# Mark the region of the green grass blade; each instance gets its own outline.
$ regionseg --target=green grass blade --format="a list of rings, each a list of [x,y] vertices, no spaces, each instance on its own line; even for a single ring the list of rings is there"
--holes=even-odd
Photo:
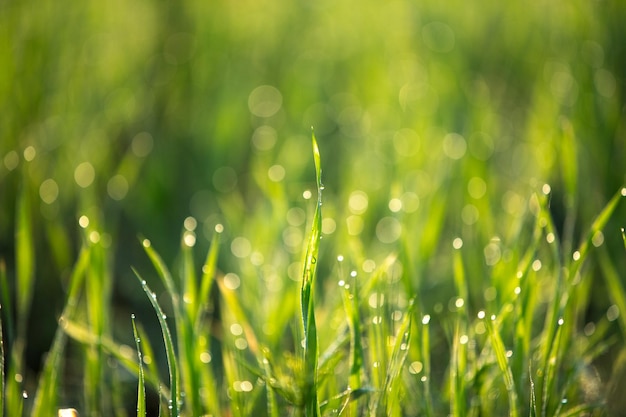
[[[28,190],[22,189],[18,198],[16,210],[17,219],[16,220],[15,240],[16,248],[16,295],[17,325],[18,339],[23,339],[25,335],[28,316],[34,286],[35,270],[35,251],[34,247],[31,214],[31,200]]]
[[[116,343],[107,337],[99,337],[86,326],[67,319],[61,319],[60,324],[66,334],[73,339],[82,344],[87,346],[92,345],[99,345],[108,354],[132,374],[139,374],[139,367],[136,360],[137,352],[128,346]],[[154,389],[158,389],[162,384],[153,360],[148,369],[144,369],[144,375],[145,381],[151,385]],[[147,338],[142,333],[140,328],[139,332],[144,344],[144,351],[147,351]],[[170,395],[168,390],[165,395]],[[151,359],[155,358],[152,354]]]
[[[496,361],[503,378],[508,397],[510,410],[509,415],[512,417],[517,417],[518,415],[517,393],[514,380],[511,369],[508,363],[505,346],[496,326],[495,316],[492,316],[491,320],[487,319],[486,322],[490,340],[493,351],[496,357]]]
[[[141,242],[146,253],[153,264],[168,293],[172,298],[175,313],[179,315],[179,293],[173,280],[172,275],[165,263],[157,252],[152,248],[150,240],[142,237]]]
[[[585,260],[590,245],[595,234],[603,229],[615,210],[620,200],[626,196],[626,188],[621,188],[611,199],[597,217],[596,217],[588,231],[586,236],[575,255],[570,274],[570,278],[573,279],[580,268],[580,267]]]
[[[401,389],[401,372],[407,357],[409,350],[409,344],[411,339],[412,317],[413,316],[414,300],[409,300],[409,306],[395,338],[395,342],[391,354],[391,358],[388,367],[382,394],[384,409],[383,415],[399,415],[392,410],[397,409],[398,413],[401,412],[399,397],[399,392]]]
[[[56,399],[56,392],[59,385],[58,378],[58,373],[61,363],[63,350],[65,346],[66,334],[60,324],[56,331],[50,351],[46,356],[44,367],[39,379],[39,383],[32,410],[31,415],[35,417],[46,414],[46,410],[57,408]],[[63,312],[61,316],[61,320],[70,319],[74,316],[78,301],[80,290],[84,281],[86,269],[89,263],[89,248],[83,247],[70,277],[70,284],[67,300]]]
[[[303,390],[305,413],[306,417],[314,417],[319,415],[319,405],[317,397],[317,363],[318,359],[317,344],[317,331],[314,312],[314,289],[321,232],[321,213],[322,197],[321,168],[320,153],[314,133],[312,133],[312,139],[318,196],[304,263],[301,293],[302,318],[304,330],[304,353],[303,351],[305,385]]]
[[[213,235],[210,248],[207,255],[205,262],[202,268],[202,274],[200,288],[198,296],[198,305],[199,307],[195,319],[195,327],[197,331],[200,324],[202,315],[204,310],[209,304],[209,297],[212,286],[214,282],[217,271],[217,266],[220,244],[221,232],[216,229],[216,231]]]
[[[180,395],[178,383],[179,384],[178,366],[176,354],[170,331],[166,321],[166,317],[157,301],[156,294],[150,290],[146,282],[134,268],[133,271],[141,284],[143,289],[154,309],[160,324],[165,347],[169,373],[170,377],[170,400],[169,407],[173,416],[177,417],[180,413],[179,406]]]
[[[143,363],[142,352],[140,346],[141,339],[140,339],[136,324],[135,323],[135,316],[133,313],[131,316],[133,331],[134,336],[137,350],[139,371],[138,374],[138,383],[137,406],[137,417],[145,417],[146,413],[145,386],[145,379],[143,367]]]

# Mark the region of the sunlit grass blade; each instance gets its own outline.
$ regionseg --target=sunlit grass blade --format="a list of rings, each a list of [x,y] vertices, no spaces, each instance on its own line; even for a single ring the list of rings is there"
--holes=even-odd
[[[145,238],[140,238],[143,248],[151,261],[164,285],[168,293],[172,298],[172,302],[174,306],[174,310],[177,315],[179,312],[179,293],[173,280],[172,275],[167,266],[160,256],[152,247],[150,240]]]
[[[156,313],[161,329],[166,352],[166,356],[167,360],[170,379],[170,399],[169,405],[171,410],[172,416],[179,416],[180,412],[179,407],[180,402],[179,381],[178,366],[176,354],[170,331],[166,321],[166,316],[163,312],[157,300],[156,294],[150,290],[146,282],[134,268],[133,270]]]
[[[557,371],[560,364],[559,348],[560,346],[563,320],[559,319],[558,326],[552,351],[544,369],[542,392],[539,393],[542,399],[541,404],[541,416],[543,417],[552,416],[553,414],[550,409],[551,404],[550,399],[557,396],[556,394],[556,379],[558,376]]]
[[[400,415],[401,411],[399,397],[401,386],[401,372],[407,357],[409,350],[409,345],[411,338],[412,318],[413,314],[414,300],[410,299],[408,310],[404,313],[404,317],[395,337],[395,342],[393,346],[382,392],[382,401],[383,407],[381,415]]]
[[[137,329],[135,322],[135,316],[133,313],[131,316],[134,337],[137,350],[138,365],[139,369],[138,376],[138,383],[137,406],[137,417],[146,417],[145,381],[143,366],[143,360],[142,353],[140,345],[141,340],[139,335]]]
[[[139,372],[139,367],[136,360],[137,352],[128,346],[116,343],[107,337],[99,337],[86,326],[71,320],[61,319],[60,324],[64,331],[69,337],[86,346],[93,345],[98,345],[115,360],[132,374],[136,376]],[[159,389],[162,383],[156,371],[156,367],[152,366],[147,369],[144,368],[144,380],[148,383],[155,389]],[[147,338],[139,332],[143,340],[145,351]],[[169,391],[165,389],[165,395],[170,396]]]
[[[22,189],[18,197],[16,212],[15,250],[16,262],[16,294],[17,328],[17,339],[24,339],[26,334],[26,328],[31,301],[34,287],[35,269],[35,252],[33,238],[33,228],[31,216],[31,199],[28,189]]]
[[[319,415],[319,405],[317,397],[317,363],[318,359],[317,332],[314,310],[314,293],[317,263],[322,225],[321,219],[322,190],[320,152],[313,132],[312,139],[316,178],[318,196],[304,262],[301,295],[302,318],[304,330],[304,350],[303,354],[305,386],[303,390],[305,413],[306,417],[314,417]]]
[[[35,417],[46,414],[46,410],[54,409],[57,407],[56,394],[59,384],[58,379],[58,373],[62,359],[62,355],[66,340],[66,334],[60,324],[56,331],[50,351],[46,356],[44,367],[39,379],[39,383],[32,410],[31,415]],[[78,300],[85,276],[85,271],[88,266],[89,260],[89,248],[83,247],[70,277],[68,294],[64,309],[60,320],[72,319],[78,304]]]
[[[363,346],[361,336],[361,322],[359,308],[358,292],[355,279],[350,286],[344,283],[342,292],[344,307],[350,332],[350,356],[349,361],[350,373],[348,383],[351,390],[360,389],[363,383],[364,371],[364,357]],[[353,401],[349,406],[349,415],[357,415],[357,404]],[[347,401],[344,407],[348,406]]]
[[[198,330],[204,309],[208,306],[210,293],[217,271],[217,264],[219,252],[222,227],[219,224],[213,235],[210,247],[206,259],[202,268],[202,272],[200,288],[198,295],[198,310],[195,319],[195,329]]]
[[[504,382],[509,402],[509,414],[511,417],[515,417],[519,416],[518,407],[517,393],[514,380],[511,369],[508,363],[505,346],[496,326],[496,318],[492,317],[491,319],[486,319],[486,322],[492,349],[496,357],[496,361]]]
[[[592,242],[594,235],[602,230],[612,215],[621,199],[626,197],[626,188],[622,188],[618,190],[600,213],[594,220],[589,229],[585,237],[574,256],[574,261],[570,273],[570,278],[573,278],[579,270],[581,265],[585,261],[589,247]]]

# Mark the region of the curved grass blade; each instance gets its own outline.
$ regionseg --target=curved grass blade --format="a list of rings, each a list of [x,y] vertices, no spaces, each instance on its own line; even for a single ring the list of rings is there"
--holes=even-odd
[[[575,277],[580,267],[585,260],[590,245],[595,234],[603,229],[615,210],[621,198],[626,197],[626,187],[624,187],[614,194],[614,195],[601,212],[595,219],[589,229],[585,238],[579,247],[576,257],[570,272],[570,278]]]
[[[209,295],[216,275],[221,233],[216,228],[216,233],[214,233],[208,253],[204,264],[202,268],[202,274],[200,288],[198,296],[198,310],[195,319],[195,327],[198,331],[201,322],[200,318],[201,318],[204,308],[209,304]]]
[[[57,406],[55,397],[58,385],[57,376],[66,339],[66,334],[61,326],[58,325],[51,348],[46,358],[43,371],[39,379],[39,384],[35,398],[31,415],[35,416],[44,415],[46,410],[55,409]],[[68,295],[63,312],[61,316],[61,321],[73,316],[77,306],[80,289],[85,277],[85,271],[88,265],[89,259],[89,249],[83,246],[70,278],[70,286]]]
[[[486,320],[489,337],[496,359],[499,368],[503,378],[509,401],[510,411],[509,413],[510,417],[518,417],[518,406],[517,393],[514,380],[511,369],[508,363],[504,344],[496,326],[495,317],[490,320]]]
[[[179,400],[180,394],[178,386],[179,381],[178,368],[176,355],[170,331],[166,321],[166,317],[157,301],[155,293],[151,291],[146,282],[133,267],[133,271],[141,284],[143,289],[154,309],[160,325],[165,346],[169,373],[170,377],[170,389],[171,393],[170,398],[170,407],[172,416],[178,417],[180,413],[179,406]]]
[[[302,320],[304,331],[304,352],[303,352],[305,384],[303,391],[305,412],[305,416],[312,417],[320,415],[317,395],[317,363],[318,359],[317,332],[314,311],[314,289],[321,232],[321,208],[322,202],[321,161],[319,150],[315,136],[312,131],[312,141],[318,196],[304,263],[301,293]]]
[[[139,336],[135,321],[135,316],[133,313],[131,316],[133,331],[134,336],[137,350],[138,358],[139,371],[138,376],[138,384],[137,407],[137,417],[145,417],[146,413],[145,390],[145,380],[143,366],[143,361],[142,352],[140,346],[140,342],[141,340]]]
[[[80,343],[84,345],[96,345],[102,348],[104,352],[110,355],[132,374],[139,374],[139,369],[138,364],[134,358],[137,356],[136,352],[128,346],[117,344],[107,337],[99,337],[86,326],[66,319],[60,319],[60,325],[68,336]],[[153,360],[148,368],[144,370],[144,377],[146,382],[157,390],[162,384],[156,371],[156,365]],[[150,347],[145,336],[141,338],[144,340],[144,348]],[[169,396],[169,392],[165,392],[165,395]],[[140,328],[139,330],[140,335],[142,335]]]

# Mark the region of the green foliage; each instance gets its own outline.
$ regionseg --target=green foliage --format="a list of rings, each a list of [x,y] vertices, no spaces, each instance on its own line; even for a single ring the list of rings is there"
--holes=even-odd
[[[0,263],[0,416],[55,415],[57,410],[76,408],[82,416],[174,415],[189,416],[547,416],[618,415],[626,406],[622,393],[626,374],[626,319],[625,146],[624,127],[626,8],[619,1],[488,2],[334,1],[297,2],[260,0],[162,3],[149,0],[70,3],[24,0],[0,5]],[[312,159],[307,130],[314,125]]]

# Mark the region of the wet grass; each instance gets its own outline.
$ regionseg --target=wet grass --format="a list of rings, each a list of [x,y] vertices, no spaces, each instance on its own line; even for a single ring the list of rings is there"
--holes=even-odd
[[[485,3],[477,10],[463,2],[361,2],[321,0],[313,3],[270,1],[218,2],[212,7],[186,0],[177,8],[146,1],[75,4],[68,8],[25,0],[0,9],[0,102],[4,103],[0,136],[0,414],[13,417],[78,413],[82,416],[487,416],[620,416],[626,375],[626,284],[624,87],[626,10],[619,2]]]
[[[319,283],[318,268],[322,238],[322,192],[320,151],[313,135],[313,150],[317,195],[301,265],[300,291],[293,285],[281,293],[285,300],[278,305],[263,304],[268,291],[248,287],[236,273],[224,273],[216,267],[223,225],[218,225],[199,277],[195,274],[193,221],[187,219],[181,240],[181,261],[178,275],[173,275],[147,238],[140,241],[162,284],[174,317],[169,318],[141,273],[134,271],[161,328],[162,339],[155,348],[165,350],[168,381],[153,364],[154,350],[147,335],[136,326],[137,315],[130,317],[135,348],[116,342],[103,329],[108,308],[102,305],[102,246],[94,243],[85,245],[72,271],[60,324],[40,376],[32,405],[18,379],[3,377],[3,406],[7,415],[44,415],[58,408],[63,355],[68,335],[84,347],[84,413],[108,409],[116,415],[124,415],[114,389],[102,387],[101,380],[119,381],[119,370],[105,365],[112,359],[137,380],[137,416],[146,415],[146,391],[158,392],[159,415],[292,415],[315,416],[363,415],[382,416],[437,415],[445,411],[454,416],[482,415],[545,416],[601,415],[606,409],[605,399],[599,392],[603,383],[591,370],[593,362],[617,342],[608,332],[610,321],[624,317],[614,312],[580,329],[589,300],[591,275],[585,267],[590,254],[598,251],[600,263],[615,303],[611,308],[621,312],[626,295],[613,264],[598,239],[626,191],[621,188],[592,223],[580,245],[570,254],[563,254],[549,209],[550,189],[545,186],[529,200],[530,213],[519,221],[535,226],[520,229],[512,242],[493,241],[485,248],[487,287],[480,288],[481,300],[473,297],[475,281],[467,264],[466,244],[458,236],[449,245],[455,294],[446,305],[416,302],[421,297],[407,289],[407,276],[396,253],[391,253],[378,265],[363,273],[345,267],[354,261],[338,254],[335,267],[327,272],[327,282]],[[16,375],[22,365],[15,349],[23,342],[18,334],[10,345],[13,355],[1,359],[7,363],[7,375]],[[19,260],[31,257],[27,236],[31,225],[22,223],[20,229]],[[20,302],[27,303],[29,288],[22,285]],[[268,332],[279,315],[284,325]],[[220,291],[215,298],[210,296],[215,280]],[[7,277],[3,267],[2,284],[6,289]],[[28,315],[28,308],[22,307],[17,314]],[[107,407],[102,402],[104,397],[114,402]],[[300,304],[285,301],[299,296]]]

